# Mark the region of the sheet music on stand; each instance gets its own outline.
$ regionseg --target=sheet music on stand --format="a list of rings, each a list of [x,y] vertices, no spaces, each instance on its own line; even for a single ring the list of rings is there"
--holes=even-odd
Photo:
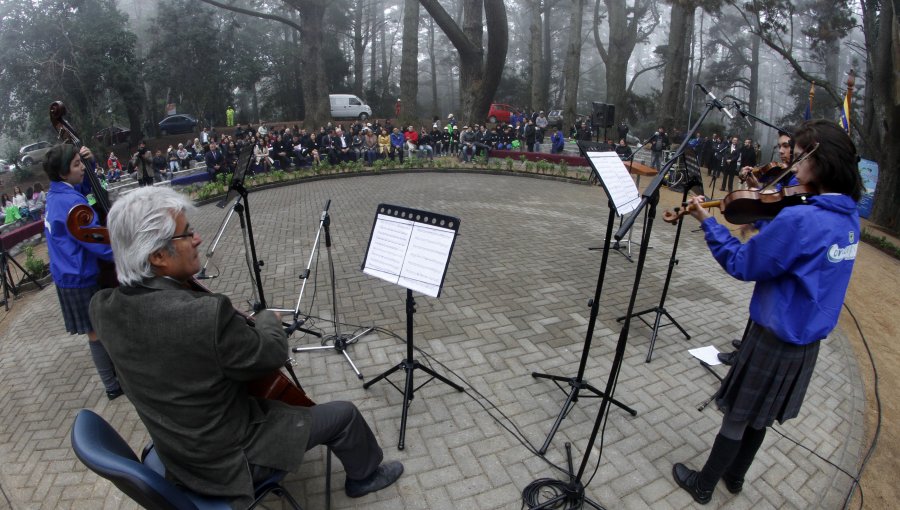
[[[616,152],[607,152],[585,151],[586,156],[591,167],[606,191],[616,210],[617,214],[623,216],[635,210],[639,204],[641,199],[637,186]]]
[[[379,204],[362,267],[364,273],[432,297],[439,297],[460,223],[458,218],[389,204]]]

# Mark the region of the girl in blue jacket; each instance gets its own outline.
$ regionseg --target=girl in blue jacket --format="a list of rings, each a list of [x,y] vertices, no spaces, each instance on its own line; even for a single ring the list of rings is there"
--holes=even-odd
[[[92,358],[105,388],[107,397],[112,400],[123,394],[111,360],[95,332],[87,312],[92,295],[99,290],[98,281],[99,272],[98,259],[113,260],[110,245],[93,243],[83,243],[69,234],[66,224],[68,213],[76,205],[89,203],[80,190],[86,169],[80,156],[87,160],[94,158],[88,148],[82,147],[80,155],[72,144],[59,144],[46,153],[44,164],[44,169],[50,180],[49,192],[47,196],[45,220],[45,236],[47,240],[51,272],[56,288],[66,328],[70,334],[87,334]]]
[[[835,123],[823,120],[805,122],[795,135],[794,159],[797,181],[819,193],[808,200],[808,204],[785,208],[766,227],[743,245],[701,207],[703,197],[693,197],[691,214],[701,222],[712,255],[725,271],[741,281],[756,281],[750,305],[751,324],[734,363],[716,395],[716,404],[724,411],[723,421],[706,463],[700,471],[694,471],[679,462],[672,467],[674,480],[700,504],[709,502],[720,477],[730,492],[736,494],[742,490],[745,476],[764,438],[768,425],[797,417],[814,369],[820,343],[836,325],[845,296],[857,250],[860,231],[856,202],[861,198],[862,183],[857,166],[858,159],[855,146],[846,133]]]

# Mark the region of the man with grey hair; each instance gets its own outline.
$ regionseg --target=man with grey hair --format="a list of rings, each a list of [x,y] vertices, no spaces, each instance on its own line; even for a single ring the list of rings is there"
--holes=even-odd
[[[331,402],[304,408],[248,395],[248,383],[280,369],[288,358],[287,338],[278,314],[265,310],[254,316],[255,328],[234,310],[227,296],[194,290],[189,283],[200,268],[199,247],[202,241],[188,221],[194,207],[182,196],[169,188],[141,188],[118,199],[108,215],[108,228],[121,287],[99,291],[91,301],[90,316],[105,339],[116,337],[107,347],[124,389],[149,432],[170,479],[204,495],[232,498],[234,508],[246,508],[253,500],[253,486],[275,471],[293,471],[300,465],[304,452],[316,445],[327,444],[344,465],[347,477],[344,489],[349,497],[359,497],[388,486],[398,479],[404,468],[398,461],[381,464],[384,455],[372,431],[355,406],[347,402]]]

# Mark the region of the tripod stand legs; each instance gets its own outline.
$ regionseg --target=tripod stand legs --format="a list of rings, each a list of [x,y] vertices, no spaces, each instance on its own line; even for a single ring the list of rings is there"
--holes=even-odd
[[[350,365],[359,380],[364,378],[346,351],[347,347],[358,339],[364,336],[375,329],[370,327],[362,332],[351,337],[348,335],[341,335],[334,337],[334,346],[325,345],[309,347],[293,347],[291,351],[296,353],[301,352],[325,350],[334,350],[342,354]]]
[[[598,389],[584,381],[573,377],[565,377],[535,372],[531,375],[536,378],[548,379],[553,381],[566,383],[571,386],[564,404],[539,452],[543,455],[548,449],[551,442],[563,420],[574,405],[578,400],[579,394],[582,390],[586,390],[594,394],[585,396],[584,398],[604,397],[604,393]],[[627,405],[613,398],[609,401],[635,417],[637,412]]]
[[[437,373],[430,368],[421,364],[416,360],[409,360],[405,359],[390,369],[363,385],[364,389],[368,389],[372,385],[399,370],[402,369],[406,372],[406,377],[404,387],[402,391],[404,396],[401,419],[401,425],[398,446],[399,451],[405,449],[405,440],[406,426],[409,406],[414,397],[415,392],[433,379],[436,379],[450,386],[458,391],[463,391],[462,387],[443,376]],[[414,370],[419,369],[432,377],[418,387],[414,387]],[[399,390],[390,380],[387,381]]]

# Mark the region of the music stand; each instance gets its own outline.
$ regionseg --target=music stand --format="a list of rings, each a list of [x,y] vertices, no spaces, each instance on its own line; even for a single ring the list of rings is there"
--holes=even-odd
[[[665,307],[665,303],[674,268],[678,264],[677,253],[684,217],[682,216],[678,220],[665,280],[659,302],[656,306],[632,315],[642,321],[645,325],[650,326],[652,330],[648,351],[645,362],[649,363],[652,359],[653,352],[660,328],[674,325],[689,341],[691,337],[687,332],[671,315]],[[687,201],[689,191],[699,186],[699,194],[703,195],[703,184],[698,161],[695,152],[690,148],[685,148],[682,157],[682,162],[685,166],[686,178],[683,184],[682,197],[682,204]],[[656,313],[655,318],[652,325],[642,316],[651,313]],[[661,319],[663,315],[668,319],[668,323],[662,324]],[[625,316],[616,318],[618,322],[625,321]]]
[[[415,311],[414,290],[433,297],[439,297],[460,223],[458,218],[435,213],[382,203],[378,206],[362,268],[365,273],[406,288],[407,353],[404,360],[362,386],[366,389],[384,378],[404,395],[398,449],[404,450],[408,408],[415,392],[433,379],[437,379],[459,391],[463,391],[462,387],[413,359],[413,315]],[[386,377],[401,369],[406,373],[405,385],[402,390]],[[432,377],[414,388],[414,372],[418,368]]]
[[[600,299],[608,261],[615,217],[617,213],[623,215],[633,211],[640,199],[635,183],[615,152],[602,152],[585,150],[585,154],[594,174],[601,183],[609,199],[609,212],[600,270],[594,296],[590,303],[591,308],[589,321],[577,374],[573,377],[566,377],[535,372],[531,373],[533,377],[547,379],[560,383],[567,383],[570,388],[565,402],[539,452],[545,454],[562,421],[577,401],[581,392],[585,390],[593,394],[584,398],[607,398],[604,393],[584,380],[584,374],[599,310]],[[633,416],[637,414],[635,410],[619,401],[609,397],[610,401]]]
[[[10,297],[18,298],[19,294],[18,286],[14,282],[14,278],[9,266],[9,262],[16,266],[22,273],[24,278],[26,278],[33,282],[39,289],[43,289],[43,285],[13,257],[9,254],[2,242],[0,242],[0,286],[2,286],[2,291],[3,297],[2,302],[8,312],[10,308]]]
[[[588,461],[601,427],[605,428],[609,406],[614,395],[624,356],[635,304],[646,260],[647,251],[658,201],[658,195],[665,172],[674,161],[669,160],[651,183],[642,191],[640,202],[625,219],[624,223],[614,235],[620,241],[632,227],[642,209],[649,208],[647,214],[648,221],[643,232],[637,263],[635,269],[634,282],[629,300],[626,317],[619,335],[604,395],[601,399],[601,406],[594,423],[584,456],[576,474],[572,467],[570,451],[567,447],[567,460],[569,460],[568,481],[558,495],[530,510],[556,508],[557,503],[569,503],[571,508],[578,508],[586,504],[599,508],[598,504],[586,498],[584,485],[581,481],[587,467]],[[690,131],[696,131],[713,108],[724,108],[717,100],[707,104],[707,108]],[[675,152],[679,156],[686,145],[686,139]]]

